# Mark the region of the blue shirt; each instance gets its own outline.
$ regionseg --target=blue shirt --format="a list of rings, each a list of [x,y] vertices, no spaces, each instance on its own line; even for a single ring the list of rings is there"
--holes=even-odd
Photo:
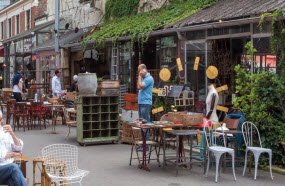
[[[154,83],[153,77],[148,73],[147,73],[145,77],[142,80],[142,84],[144,88],[140,90],[139,89],[138,100],[138,104],[145,104],[152,105],[152,91]]]

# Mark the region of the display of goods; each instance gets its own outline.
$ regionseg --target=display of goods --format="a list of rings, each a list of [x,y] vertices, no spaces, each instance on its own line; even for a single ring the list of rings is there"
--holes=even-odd
[[[82,95],[94,94],[95,96],[97,89],[97,78],[96,73],[79,73],[78,76],[78,84],[79,94]]]
[[[137,102],[138,100],[138,95],[136,94],[125,94],[124,97],[125,102]]]
[[[185,112],[168,112],[168,120],[174,123],[175,124],[183,124],[184,120],[183,116],[187,113]]]
[[[113,80],[105,80],[103,81],[99,81],[98,84],[98,89],[118,89],[120,88],[120,84],[119,81]]]
[[[188,112],[188,113],[183,115],[183,123],[186,125],[193,125],[202,124],[203,122],[203,115],[202,113]]]

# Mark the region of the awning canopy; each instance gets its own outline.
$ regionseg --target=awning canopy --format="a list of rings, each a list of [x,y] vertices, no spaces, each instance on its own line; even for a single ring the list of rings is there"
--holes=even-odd
[[[4,57],[4,46],[0,46],[0,57]]]

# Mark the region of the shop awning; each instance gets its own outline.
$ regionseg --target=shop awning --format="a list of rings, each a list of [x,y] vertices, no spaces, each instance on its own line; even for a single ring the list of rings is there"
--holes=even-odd
[[[0,57],[4,57],[4,46],[0,46]]]

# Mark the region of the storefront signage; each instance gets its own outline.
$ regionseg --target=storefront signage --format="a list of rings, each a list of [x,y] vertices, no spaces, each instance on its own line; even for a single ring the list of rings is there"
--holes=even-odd
[[[152,110],[152,114],[156,114],[157,113],[165,111],[164,110],[164,108],[162,107],[158,107],[160,108],[156,108]]]
[[[178,68],[179,71],[183,71],[182,63],[180,58],[177,58],[176,60]]]
[[[194,70],[198,70],[199,63],[200,61],[200,57],[196,57],[195,59],[194,66]]]

